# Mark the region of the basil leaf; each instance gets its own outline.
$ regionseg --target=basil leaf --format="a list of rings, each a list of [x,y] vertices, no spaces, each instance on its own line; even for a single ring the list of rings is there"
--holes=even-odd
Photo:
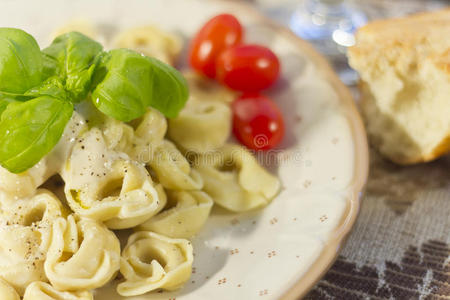
[[[53,70],[53,75],[57,75],[63,78],[65,87],[71,100],[75,102],[79,102],[85,98],[90,90],[91,80],[95,67],[96,57],[103,49],[102,45],[86,36],[78,32],[70,32],[59,36],[54,40],[50,46],[41,51],[47,56],[45,60],[45,72],[50,74]]]
[[[0,99],[10,99],[20,101],[25,101],[29,99],[30,98],[21,93],[19,94],[15,93],[11,93],[5,92],[1,91],[3,92],[0,92]]]
[[[101,44],[78,32],[69,32],[56,37],[50,46],[42,50],[43,53],[54,59],[58,62],[58,74],[64,77],[71,74],[75,74],[89,68],[94,61],[97,54],[101,52],[103,48]]]
[[[152,64],[154,74],[152,78],[152,96],[149,105],[155,108],[164,114],[167,118],[175,118],[184,106],[189,96],[188,86],[186,80],[178,70],[154,58],[146,57]]]
[[[37,85],[41,82],[43,65],[41,52],[37,43],[33,37],[20,29],[10,28],[0,28],[0,93],[15,93],[20,94]]]
[[[1,116],[0,123],[0,164],[11,172],[18,173],[25,171],[40,161],[57,143],[61,137],[67,123],[71,117],[73,110],[73,103],[48,96],[43,96],[24,102],[16,102],[9,104]]]
[[[42,75],[43,73],[42,78],[46,78],[45,79],[50,77],[55,76],[59,73],[59,65],[58,61],[54,58],[46,54],[41,52],[42,56],[43,66]]]
[[[9,98],[4,98],[0,99],[0,117],[5,109],[6,111],[7,106],[11,103],[15,101],[14,100]]]
[[[138,118],[144,114],[148,105],[148,99],[152,93],[151,84],[152,71],[148,61],[139,54],[130,50],[122,49],[116,49],[104,54],[96,70],[93,81],[96,87],[92,93],[92,99],[95,106],[105,114],[122,121],[129,121]]]
[[[44,81],[39,85],[27,91],[24,95],[26,96],[35,97],[42,96],[46,95],[61,99],[67,99],[68,97],[67,93],[65,89],[62,81],[60,77],[56,76],[51,76]]]
[[[90,90],[92,77],[95,70],[96,65],[91,65],[91,67],[76,74],[67,77],[66,81],[65,88],[68,94],[68,98],[75,102],[80,102],[86,98]]]
[[[97,108],[104,113],[116,119],[127,122],[142,116],[149,105],[159,110],[168,117],[175,117],[183,107],[188,97],[188,88],[185,80],[177,70],[155,59],[147,57],[128,49],[115,49],[103,54],[95,71],[93,82],[94,89],[92,93],[92,101]]]

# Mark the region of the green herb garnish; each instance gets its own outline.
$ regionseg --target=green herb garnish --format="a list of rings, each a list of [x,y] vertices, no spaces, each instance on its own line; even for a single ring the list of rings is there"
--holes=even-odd
[[[21,30],[13,28],[0,28],[0,94],[12,96],[17,96],[23,93],[29,89],[37,85],[42,81],[43,59],[38,45],[34,38],[30,35]]]
[[[95,106],[102,112],[119,120],[127,122],[142,116],[146,112],[146,107],[151,106],[157,109],[168,117],[175,117],[184,105],[188,95],[187,83],[180,73],[171,67],[153,58],[147,57],[133,51],[126,49],[116,49],[104,54],[99,63],[94,76],[94,84],[96,87],[92,93],[92,100]]]
[[[90,93],[94,104],[100,111],[109,116],[122,121],[130,121],[143,115],[149,106],[156,108],[167,117],[175,117],[183,107],[188,97],[188,88],[185,80],[177,70],[157,60],[127,49],[117,49],[105,52],[99,43],[77,32],[71,32],[57,37],[50,46],[41,51],[34,37],[19,29],[0,27],[0,164],[11,172],[18,173],[25,171],[41,160],[59,141],[66,125],[71,118],[75,104],[88,98]]]
[[[64,80],[64,88],[67,93],[67,97],[72,101],[76,103],[85,99],[89,91],[91,83],[91,79],[96,66],[95,62],[97,56],[103,49],[102,45],[78,32],[70,32],[59,36],[54,40],[50,46],[41,51],[47,56],[48,69],[53,70],[53,74]],[[50,63],[54,62],[53,69]]]
[[[2,114],[0,122],[0,161],[4,167],[13,172],[18,173],[22,172],[39,162],[41,158],[51,150],[59,140],[73,112],[73,105],[71,102],[48,96],[41,96],[25,102],[15,102],[8,105],[6,109]]]

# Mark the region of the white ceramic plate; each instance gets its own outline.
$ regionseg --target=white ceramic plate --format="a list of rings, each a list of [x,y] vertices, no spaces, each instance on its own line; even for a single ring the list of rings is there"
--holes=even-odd
[[[271,162],[275,159],[279,162],[271,165],[282,181],[283,189],[280,195],[264,210],[241,215],[231,214],[216,209],[202,232],[194,239],[195,259],[192,277],[182,290],[176,292],[149,294],[128,299],[216,299],[277,299],[281,297],[292,299],[305,294],[333,262],[346,235],[355,221],[359,204],[359,194],[366,179],[368,162],[367,146],[364,130],[348,90],[339,81],[324,59],[307,44],[286,30],[272,23],[247,6],[234,2],[191,0],[111,1],[73,0],[55,1],[19,1],[5,0],[0,3],[0,26],[19,27],[33,34],[43,47],[48,44],[50,35],[55,29],[73,18],[84,18],[100,25],[107,38],[112,32],[135,25],[155,24],[165,29],[173,30],[188,38],[209,18],[215,14],[225,12],[234,13],[246,26],[246,41],[267,45],[279,55],[282,65],[282,80],[267,93],[279,103],[285,116],[287,133],[280,150],[269,155]],[[96,292],[96,299],[121,299],[111,285]]]

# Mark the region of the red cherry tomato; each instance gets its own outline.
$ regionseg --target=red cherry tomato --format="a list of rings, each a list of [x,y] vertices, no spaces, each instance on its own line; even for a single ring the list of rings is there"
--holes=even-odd
[[[241,42],[243,33],[242,27],[238,20],[233,15],[227,14],[220,14],[209,20],[199,31],[191,43],[189,53],[189,62],[192,68],[211,78],[215,78],[216,72],[215,62],[219,54],[224,50]]]
[[[258,45],[238,45],[224,51],[218,58],[216,63],[217,77],[218,80],[232,89],[247,92],[259,91],[269,87],[276,81],[279,76],[280,70],[280,64],[276,55],[268,48]]]
[[[233,132],[237,139],[244,145],[253,150],[265,150],[273,148],[280,143],[284,135],[285,129],[282,115],[275,102],[266,97],[256,93],[245,94],[238,98],[232,103],[233,119]]]

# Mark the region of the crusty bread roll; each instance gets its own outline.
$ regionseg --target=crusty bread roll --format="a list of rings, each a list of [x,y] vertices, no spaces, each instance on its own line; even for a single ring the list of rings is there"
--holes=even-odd
[[[361,75],[362,111],[366,121],[367,130],[372,142],[384,156],[399,164],[410,164],[432,160],[450,151],[450,9],[440,11],[415,15],[406,18],[377,21],[364,26],[356,33],[356,45],[349,49],[349,63]]]

